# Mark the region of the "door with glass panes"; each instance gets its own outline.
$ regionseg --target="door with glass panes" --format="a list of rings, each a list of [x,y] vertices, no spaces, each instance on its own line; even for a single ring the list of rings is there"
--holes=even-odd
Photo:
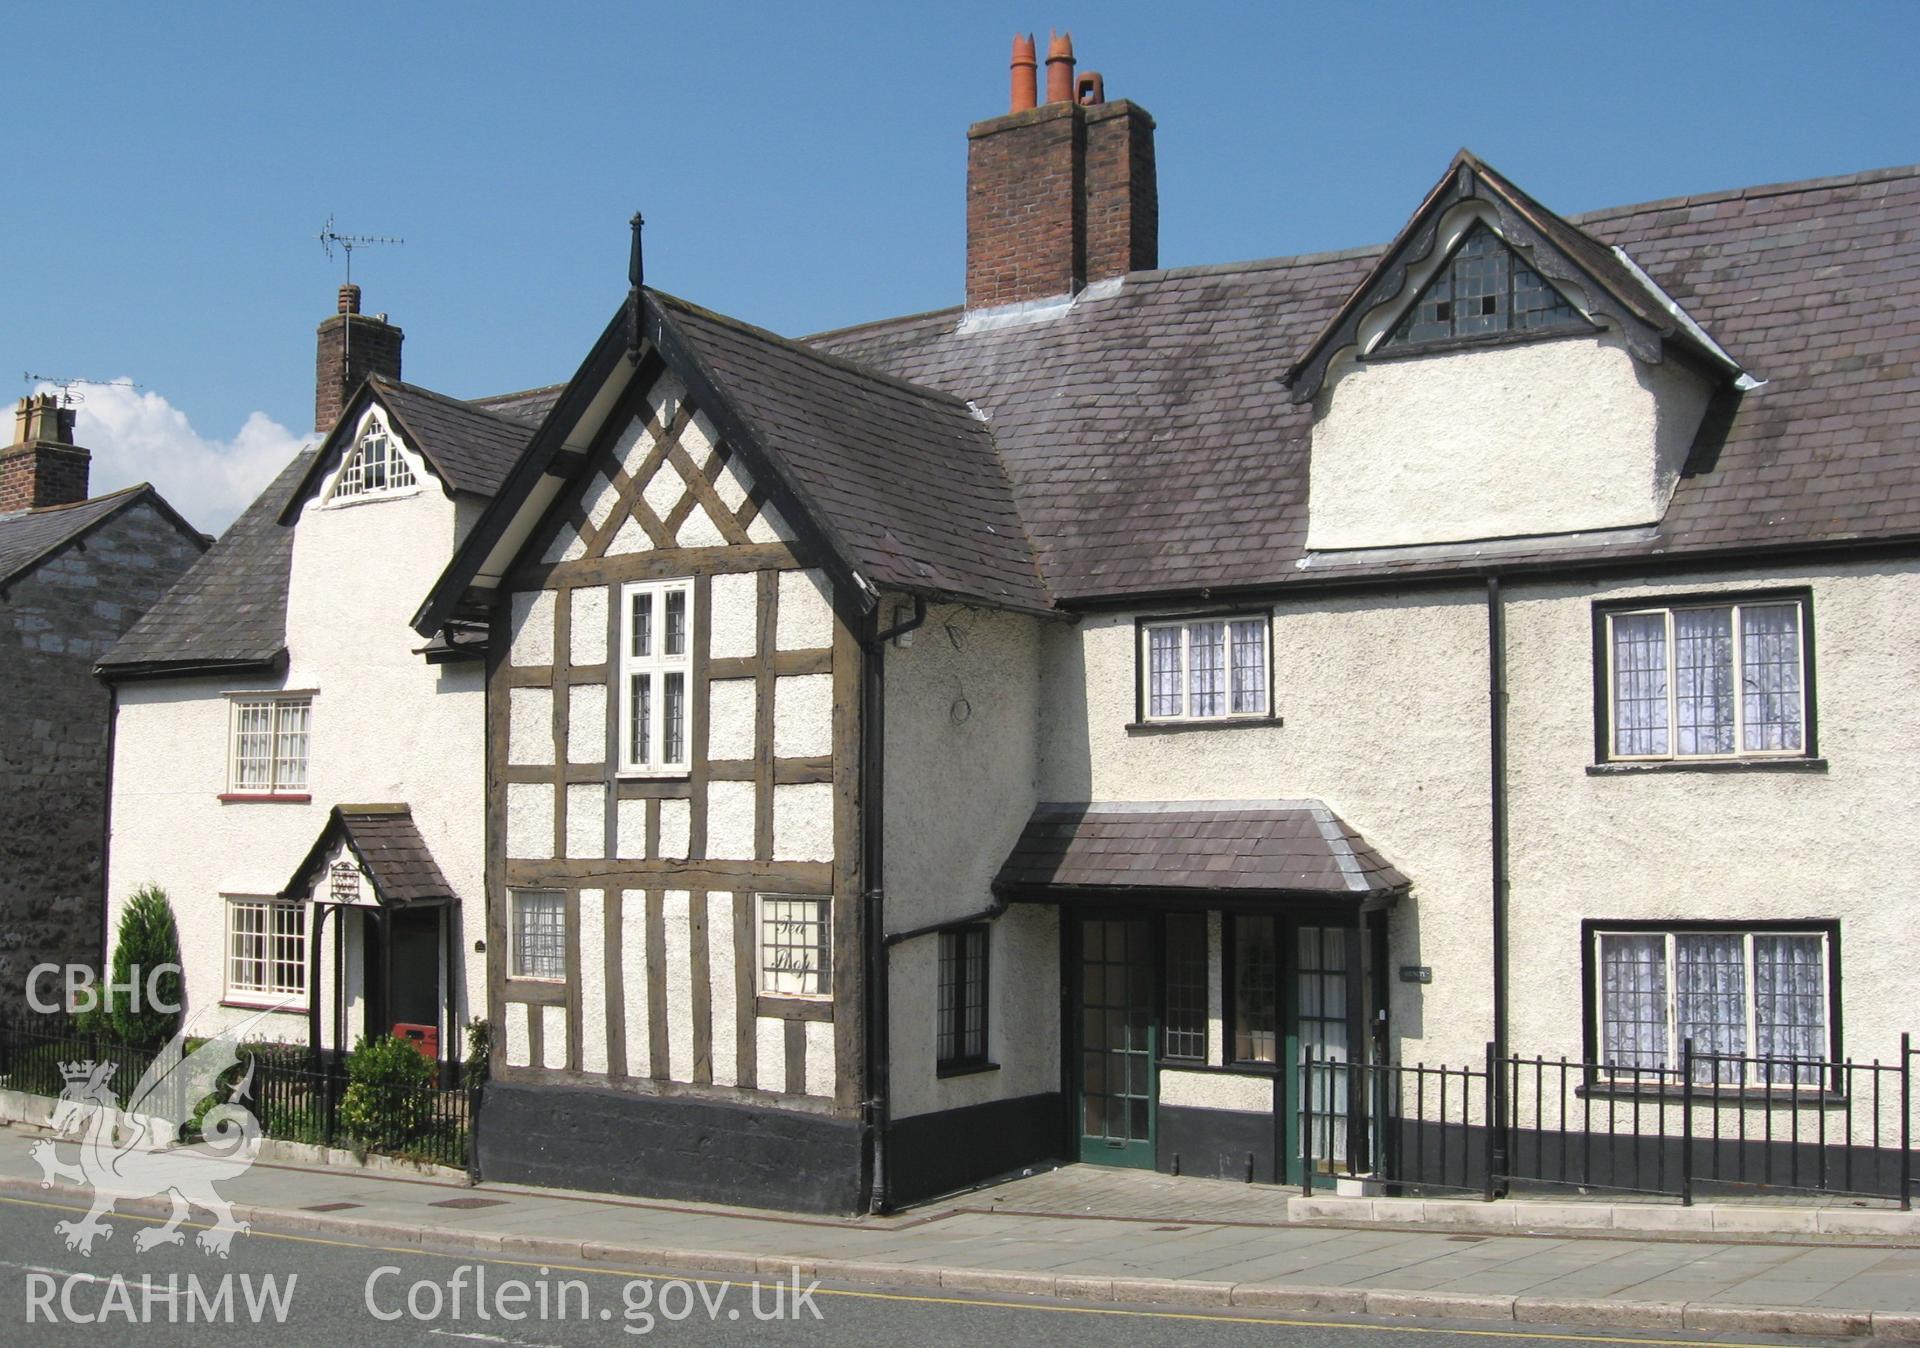
[[[1146,1168],[1155,1166],[1154,1123],[1158,1018],[1154,992],[1156,919],[1141,915],[1087,915],[1074,920],[1074,1005],[1079,1009],[1075,1028],[1076,1120],[1079,1159],[1085,1162]]]

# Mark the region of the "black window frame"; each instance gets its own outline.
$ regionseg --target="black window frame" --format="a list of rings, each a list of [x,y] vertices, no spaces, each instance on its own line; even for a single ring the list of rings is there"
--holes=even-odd
[[[1829,1064],[1837,1065],[1826,1076],[1825,1093],[1837,1099],[1844,1093],[1844,1071],[1837,1066],[1844,1062],[1842,925],[1839,918],[1755,919],[1734,917],[1722,919],[1667,919],[1589,918],[1581,921],[1582,1044],[1585,1067],[1585,1091],[1619,1093],[1633,1091],[1632,1076],[1610,1077],[1600,1059],[1601,1008],[1599,990],[1599,939],[1606,934],[1686,934],[1690,933],[1819,934],[1825,937],[1827,958],[1827,1048]],[[1795,1095],[1795,1087],[1783,1085],[1694,1085],[1694,1094],[1738,1097],[1764,1103],[1786,1102]],[[1665,1070],[1674,1079],[1665,1085],[1656,1069],[1641,1069],[1651,1079],[1638,1087],[1641,1094],[1678,1094],[1677,1070],[1670,1066]],[[1670,1057],[1680,1052],[1677,1045],[1669,1044]]]
[[[991,969],[991,925],[980,921],[941,929],[936,936],[935,1060],[937,1074],[944,1076],[991,1069],[990,1039]],[[976,1045],[967,1043],[966,1015],[976,1004],[979,1014]],[[948,1012],[947,999],[950,990],[960,997],[952,1009],[954,1029],[950,1037],[942,1023]],[[957,967],[958,976],[950,981],[948,971]]]
[[[1287,925],[1278,914],[1228,911],[1223,916],[1222,964],[1223,1010],[1223,1062],[1229,1067],[1278,1070],[1284,1066],[1286,1009],[1283,1004],[1286,982],[1284,970]],[[1243,921],[1263,921],[1272,924],[1272,983],[1271,990],[1273,1058],[1269,1060],[1241,1056],[1238,1050],[1242,1025],[1240,961],[1242,938],[1240,927]]]
[[[1816,618],[1811,585],[1738,590],[1718,590],[1660,593],[1596,600],[1591,605],[1594,744],[1593,771],[1709,771],[1735,769],[1786,769],[1825,766],[1819,752]],[[1798,751],[1749,751],[1739,747],[1730,755],[1615,756],[1613,749],[1612,701],[1613,655],[1610,639],[1610,619],[1618,614],[1660,609],[1668,610],[1733,605],[1768,605],[1789,602],[1798,603],[1802,682],[1802,748]]]

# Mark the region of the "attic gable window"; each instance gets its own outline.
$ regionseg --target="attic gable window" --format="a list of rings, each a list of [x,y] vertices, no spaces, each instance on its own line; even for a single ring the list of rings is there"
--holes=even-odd
[[[340,475],[328,499],[340,500],[390,492],[415,485],[416,479],[404,456],[389,434],[378,415],[369,417],[349,460]]]
[[[1389,351],[1423,344],[1512,333],[1578,330],[1589,326],[1583,316],[1563,296],[1486,225],[1476,221],[1406,313],[1384,346]]]

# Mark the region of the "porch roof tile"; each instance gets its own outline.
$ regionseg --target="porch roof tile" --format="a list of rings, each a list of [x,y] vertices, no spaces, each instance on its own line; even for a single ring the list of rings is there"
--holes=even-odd
[[[1385,896],[1405,890],[1410,882],[1372,844],[1318,800],[1047,803],[1037,807],[994,883],[1001,894],[1031,897],[1073,891],[1229,891],[1236,894],[1360,899]]]

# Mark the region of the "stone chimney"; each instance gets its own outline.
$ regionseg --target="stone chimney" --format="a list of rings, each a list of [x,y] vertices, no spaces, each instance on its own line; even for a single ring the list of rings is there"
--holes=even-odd
[[[0,512],[71,504],[87,499],[91,453],[74,443],[75,410],[61,405],[55,394],[36,394],[20,399],[16,405],[14,443],[0,451]]]
[[[1036,49],[1032,36],[1014,38],[1009,114],[969,128],[966,303],[969,310],[1072,295],[1089,284],[1157,266],[1157,197],[1152,118],[1145,110],[1125,100],[1106,102],[1102,77],[1093,71],[1076,76],[1071,34],[1052,35],[1046,60],[1047,102],[1036,106]]]
[[[402,329],[388,323],[385,313],[368,316],[360,313],[361,291],[357,284],[349,283],[339,287],[337,314],[320,323],[317,332],[315,403],[315,432],[322,434],[329,432],[349,401],[369,375],[377,374],[397,381],[401,376]]]

